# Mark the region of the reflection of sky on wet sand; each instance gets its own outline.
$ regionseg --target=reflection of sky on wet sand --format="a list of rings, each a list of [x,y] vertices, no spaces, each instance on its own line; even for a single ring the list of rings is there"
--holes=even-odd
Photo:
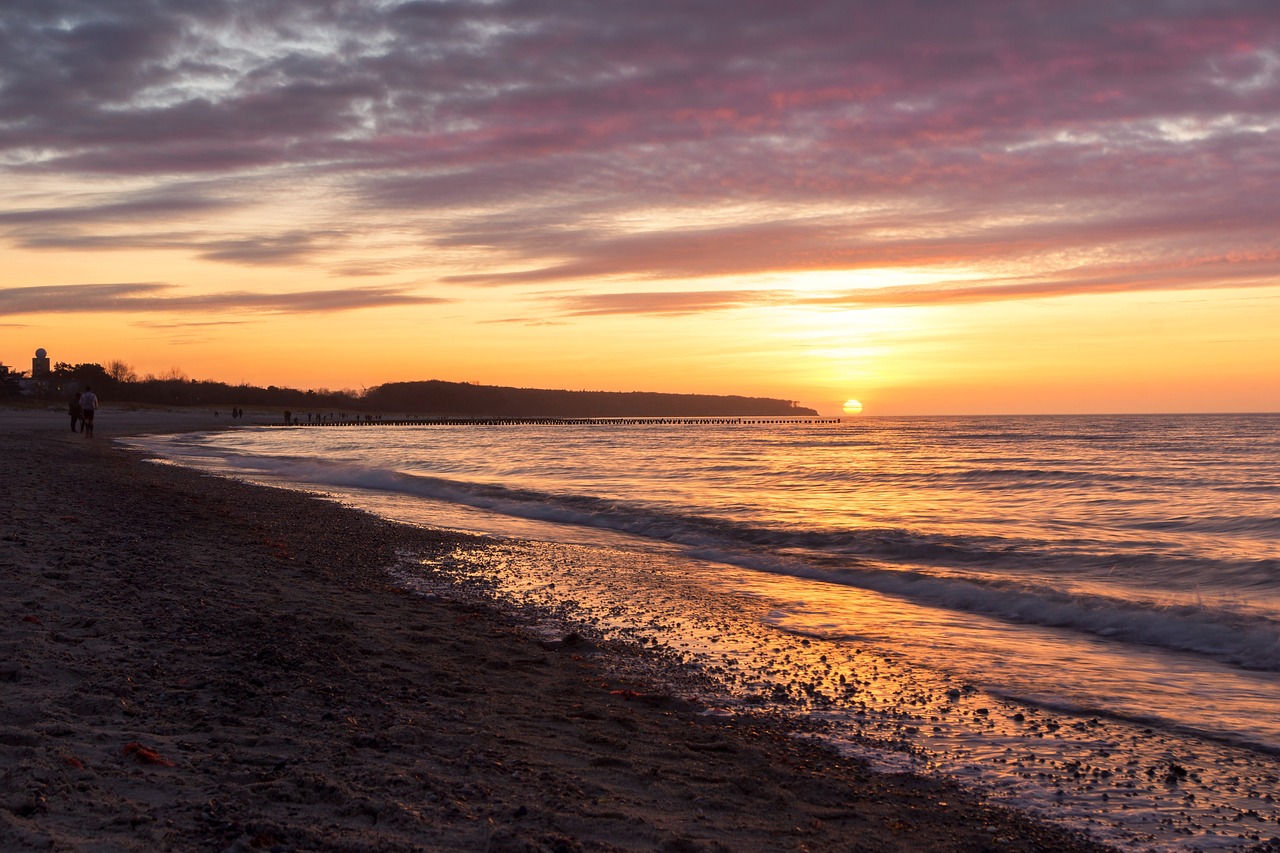
[[[1052,707],[1070,701],[1073,706],[1099,704],[1112,716],[1140,717],[1157,713],[1162,724],[1215,732],[1235,732],[1240,738],[1280,751],[1280,720],[1273,712],[1280,704],[1280,685],[1271,673],[1253,672],[1215,663],[1191,654],[1181,658],[1167,650],[1147,651],[1127,643],[1121,650],[1103,638],[1041,626],[1021,625],[974,614],[915,605],[903,600],[853,588],[830,589],[827,585],[783,577],[769,577],[719,570],[726,585],[749,593],[770,596],[793,595],[788,604],[766,617],[766,623],[783,631],[843,643],[860,640],[956,677],[981,682],[987,690]],[[1215,703],[1206,706],[1203,687],[1207,679],[1215,683]]]
[[[1108,663],[1103,643],[922,608],[870,592],[842,590],[837,600],[818,597],[806,581],[758,576],[723,565],[700,564],[663,553],[625,554],[602,547],[511,542],[456,553],[404,576],[411,587],[442,571],[452,577],[496,582],[496,596],[567,624],[659,647],[714,677],[717,695],[701,697],[717,714],[767,710],[804,715],[827,724],[823,737],[886,769],[929,768],[979,785],[1003,800],[1142,849],[1228,849],[1253,836],[1270,837],[1280,815],[1271,794],[1280,763],[1249,752],[1111,717],[1067,715],[1051,707],[1056,690],[1106,688]],[[1198,714],[1252,714],[1261,725],[1273,718],[1262,683],[1234,709],[1196,708],[1190,673],[1149,673],[1150,689],[1166,696],[1170,717],[1190,725]],[[1005,682],[1046,704],[1036,705],[1001,698],[983,686]]]

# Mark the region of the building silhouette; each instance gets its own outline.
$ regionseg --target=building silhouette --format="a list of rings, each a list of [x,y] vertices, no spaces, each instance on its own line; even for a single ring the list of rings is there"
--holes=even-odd
[[[32,360],[31,379],[46,379],[50,377],[51,372],[50,365],[50,361],[44,348],[38,348]]]

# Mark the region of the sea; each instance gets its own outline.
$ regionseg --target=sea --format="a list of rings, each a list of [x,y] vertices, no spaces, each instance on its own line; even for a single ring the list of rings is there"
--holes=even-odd
[[[484,544],[430,559],[409,557],[395,572],[401,584],[429,596],[443,577],[474,583],[548,633],[581,631],[650,649],[670,666],[696,672],[700,706],[710,715],[781,714],[803,723],[801,730],[882,769],[946,775],[1001,802],[1132,850],[1248,850],[1280,833],[1280,415],[708,419],[392,425],[264,426],[131,439],[152,458],[225,476],[313,492],[400,522],[484,534]]]

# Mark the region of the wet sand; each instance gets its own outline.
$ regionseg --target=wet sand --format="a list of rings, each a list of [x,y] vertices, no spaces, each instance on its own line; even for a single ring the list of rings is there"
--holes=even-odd
[[[440,584],[434,597],[406,593],[387,573],[406,557],[485,548],[485,539],[394,524],[299,493],[238,483],[154,463],[110,443],[120,433],[229,426],[210,412],[104,409],[92,441],[72,432],[60,411],[0,410],[0,850],[734,850],[1099,850],[1103,848],[933,778],[878,774],[800,738],[773,717],[713,717],[642,680],[620,680],[619,658],[645,654],[636,648],[543,637],[484,600],[482,591]]]

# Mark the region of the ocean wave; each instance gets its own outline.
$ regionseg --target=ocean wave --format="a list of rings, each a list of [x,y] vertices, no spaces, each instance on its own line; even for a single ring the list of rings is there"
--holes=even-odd
[[[1123,484],[1127,486],[1142,486],[1147,485],[1163,488],[1175,488],[1188,486],[1191,481],[1182,477],[1174,477],[1152,474],[1131,474],[1112,471],[1101,473],[1095,470],[1061,468],[1007,467],[985,468],[977,467],[945,475],[939,475],[938,479],[973,485],[995,485],[1002,489],[1015,488],[1039,489],[1050,488],[1078,488],[1109,484]],[[1208,488],[1219,484],[1209,483]]]
[[[1194,517],[1134,522],[1130,526],[1136,529],[1185,532],[1241,534],[1260,535],[1275,537],[1280,537],[1280,516],[1270,515],[1243,515]]]
[[[870,570],[863,567],[853,572],[826,572],[821,578],[958,611],[983,614],[1011,622],[1072,630],[1113,640],[1198,654],[1251,670],[1280,671],[1280,621],[1228,607],[1209,604],[1167,604],[1129,600],[1107,595],[1074,593],[1046,587],[1007,582],[946,577],[895,569]]]
[[[595,497],[506,488],[500,485],[468,483],[386,469],[300,459],[220,456],[222,461],[245,472],[269,473],[312,484],[404,493],[527,519],[600,528],[681,545],[693,556],[748,568],[861,588],[951,610],[978,613],[1012,622],[1068,629],[1128,643],[1138,643],[1200,654],[1241,667],[1280,672],[1280,622],[1240,610],[1212,604],[1168,605],[1107,595],[1064,591],[1054,585],[1047,571],[1043,583],[1029,581],[1025,572],[1015,582],[992,574],[1001,565],[1079,566],[1085,558],[1101,566],[1143,561],[1134,555],[1086,555],[1050,549],[1046,543],[988,537],[949,538],[898,528],[873,528],[836,530],[786,529],[750,525],[726,519],[692,516]],[[1149,556],[1147,570],[1167,578],[1184,572],[1193,580],[1228,572],[1252,575],[1257,583],[1273,587],[1280,577],[1277,560],[1207,566],[1200,560],[1181,567],[1173,558]],[[982,567],[981,575],[946,575],[938,567]]]

